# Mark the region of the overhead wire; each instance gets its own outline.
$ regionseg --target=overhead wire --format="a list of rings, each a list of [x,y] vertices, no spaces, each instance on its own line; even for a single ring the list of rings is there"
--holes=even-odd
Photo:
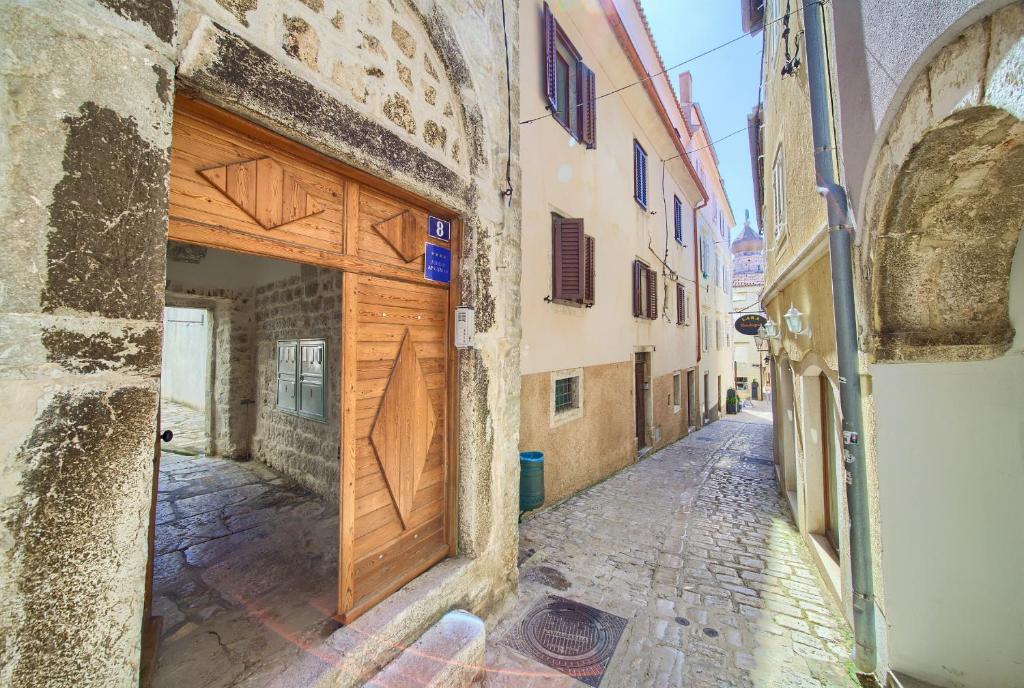
[[[711,48],[655,73],[649,74],[645,77],[629,83],[597,96],[594,100],[599,100],[618,93],[633,86],[649,81],[654,78],[664,75],[689,63],[713,53],[741,40],[749,35],[747,33],[743,33]],[[518,122],[521,126],[554,117],[556,113],[550,110],[548,113]],[[803,4],[798,8],[764,24],[764,28],[787,18],[791,15],[803,12]],[[807,4],[818,4],[823,5],[828,4],[832,0],[815,0]]]

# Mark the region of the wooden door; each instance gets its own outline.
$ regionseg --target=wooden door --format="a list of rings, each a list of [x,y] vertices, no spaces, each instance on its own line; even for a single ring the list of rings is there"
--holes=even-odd
[[[822,453],[823,463],[822,468],[823,482],[825,534],[835,551],[839,552],[839,505],[837,463],[840,458],[839,452],[835,402],[831,384],[825,374],[819,375],[822,443]]]
[[[346,624],[443,558],[455,554],[455,431],[457,375],[453,359],[451,315],[458,300],[460,224],[451,212],[204,103],[178,97],[175,108],[169,232],[170,239],[339,269],[343,273],[341,362],[341,463],[338,618]],[[450,250],[450,283],[425,278],[425,254]],[[427,234],[429,216],[452,221],[448,242]]]
[[[344,358],[343,404],[346,423],[343,433],[342,543],[340,604],[343,622],[353,618],[449,554],[447,469],[449,414],[446,392],[449,371],[448,350],[448,295],[446,287],[408,284],[382,277],[347,273],[344,278],[343,308]]]
[[[646,384],[645,363],[643,354],[635,354],[635,409],[636,427],[637,449],[647,446],[646,437]]]

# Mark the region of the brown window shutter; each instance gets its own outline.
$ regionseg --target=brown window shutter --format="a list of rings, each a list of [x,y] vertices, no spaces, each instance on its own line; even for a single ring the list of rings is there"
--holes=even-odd
[[[654,319],[658,318],[657,309],[657,274],[653,269],[648,269],[647,298],[647,318]]]
[[[685,320],[685,292],[683,287],[680,283],[676,285],[677,309],[677,324],[684,324]]]
[[[641,262],[634,260],[633,265],[633,313],[634,317],[639,317],[643,316],[643,296],[641,292],[642,286],[642,272],[645,268]]]
[[[596,257],[596,241],[594,237],[585,234],[585,271],[584,269],[585,283],[583,303],[586,305],[593,305],[595,302],[595,275],[596,271],[595,267]]]
[[[553,298],[557,300],[580,301],[584,298],[585,276],[585,238],[582,218],[563,218],[555,221],[554,230],[553,261]]]
[[[553,111],[557,109],[555,64],[556,44],[556,23],[548,5],[545,1],[543,8],[544,64],[544,72],[545,93],[549,108]]]
[[[577,65],[577,74],[578,84],[577,91],[580,104],[580,112],[579,125],[581,142],[585,144],[588,149],[596,149],[596,84],[594,72],[581,62]]]

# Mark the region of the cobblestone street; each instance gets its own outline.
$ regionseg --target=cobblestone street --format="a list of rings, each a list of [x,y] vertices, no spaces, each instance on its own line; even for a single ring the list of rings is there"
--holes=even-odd
[[[709,426],[553,508],[522,523],[520,553],[522,563],[519,598],[489,635],[485,686],[576,686],[580,683],[509,648],[507,643],[533,605],[550,595],[558,595],[619,616],[628,622],[601,683],[602,687],[653,686],[784,688],[857,685],[849,673],[851,646],[849,634],[831,600],[824,593],[803,542],[776,487],[772,458],[771,424],[723,420]]]

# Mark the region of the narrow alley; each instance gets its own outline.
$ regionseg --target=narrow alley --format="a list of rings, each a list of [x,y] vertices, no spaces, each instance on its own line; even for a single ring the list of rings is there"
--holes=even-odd
[[[590,686],[785,687],[853,686],[850,638],[832,600],[824,593],[804,544],[778,491],[772,460],[772,429],[762,409],[756,408],[708,426],[522,524],[520,547],[520,588],[517,601],[489,635],[485,686],[579,686],[567,673]],[[574,625],[563,612],[557,627],[543,625],[544,610],[575,602],[586,604]],[[553,649],[566,674],[539,662],[546,646]]]

